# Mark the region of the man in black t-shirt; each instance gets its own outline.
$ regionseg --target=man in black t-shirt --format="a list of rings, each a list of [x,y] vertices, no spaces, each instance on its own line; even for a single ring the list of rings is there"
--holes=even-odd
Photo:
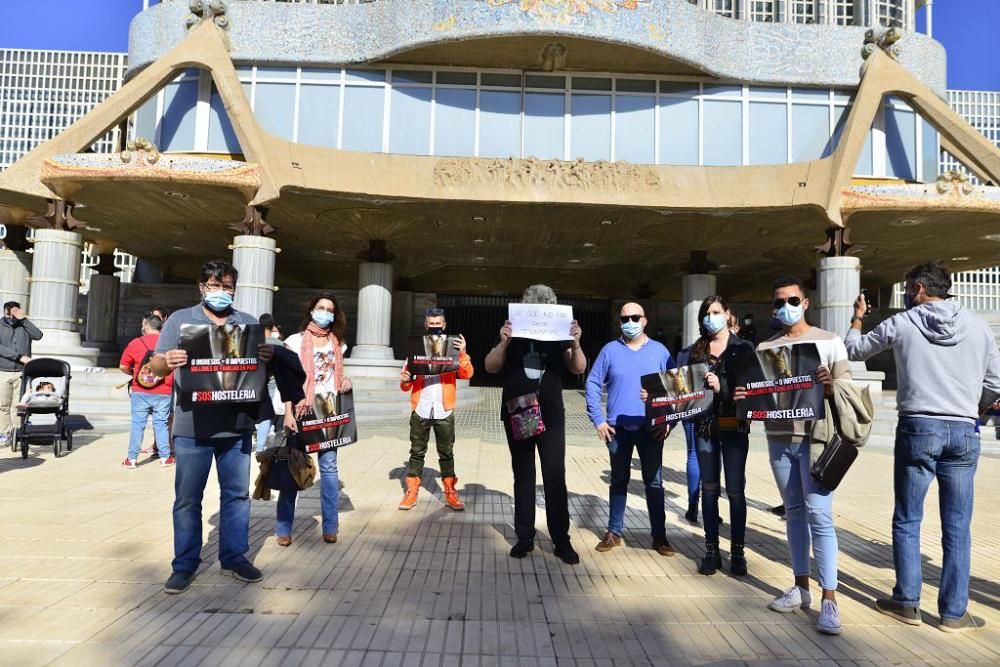
[[[534,549],[535,523],[535,451],[537,447],[542,470],[548,530],[555,547],[554,554],[568,564],[579,564],[579,557],[570,543],[568,501],[565,477],[565,414],[562,396],[562,376],[564,369],[578,375],[586,370],[587,361],[580,345],[581,329],[575,320],[571,324],[569,341],[540,341],[512,337],[511,321],[506,321],[500,330],[500,341],[487,355],[484,365],[489,373],[503,373],[503,388],[500,417],[504,423],[511,455],[514,481],[515,531],[518,539],[510,553],[511,557],[523,558]],[[556,295],[552,289],[543,285],[533,285],[525,290],[522,302],[530,304],[556,304]]]

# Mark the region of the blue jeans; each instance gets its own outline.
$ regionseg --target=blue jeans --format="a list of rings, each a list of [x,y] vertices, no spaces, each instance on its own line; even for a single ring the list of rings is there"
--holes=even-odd
[[[663,441],[653,438],[651,433],[645,429],[630,431],[620,426],[608,446],[610,457],[611,473],[609,497],[609,516],[608,531],[621,537],[624,530],[624,518],[627,500],[627,491],[631,474],[633,450],[637,450],[639,455],[652,537],[666,538],[665,519],[665,499],[662,481],[662,463]]]
[[[176,457],[175,488],[175,500],[173,508],[174,545],[175,556],[171,565],[174,572],[194,573],[199,566],[202,543],[202,499],[212,464],[215,459],[220,489],[220,509],[218,519],[219,545],[219,558],[222,566],[228,568],[247,562],[246,555],[249,550],[250,499],[249,494],[251,436],[216,439],[199,439],[174,435]]]
[[[939,615],[947,620],[961,618],[967,610],[971,559],[970,525],[973,509],[974,478],[980,452],[980,439],[972,423],[913,417],[901,417],[897,425],[894,459],[895,509],[892,522],[893,550],[896,578],[893,599],[906,606],[919,606],[922,583],[920,540],[920,530],[926,494],[932,481],[937,479],[942,530],[943,561],[938,600]]]
[[[820,585],[825,590],[836,590],[838,583],[837,557],[839,548],[832,515],[833,494],[819,486],[810,473],[811,464],[809,438],[784,438],[769,440],[769,454],[772,471],[786,509],[786,530],[794,576],[808,576],[810,572],[809,552],[811,540],[819,576]]]
[[[686,469],[688,496],[688,511],[696,515],[697,514],[700,490],[700,470],[696,444],[695,427],[694,422],[682,421],[685,436],[687,452]]]
[[[748,434],[733,430],[725,430],[716,438],[697,436],[696,441],[702,490],[704,526],[706,542],[719,542],[719,511],[720,483],[723,470],[725,474],[725,486],[730,508],[731,541],[735,544],[743,544],[745,540],[745,530],[747,514],[747,507],[744,493],[746,484],[746,464],[749,447]]]
[[[170,442],[167,424],[171,409],[172,396],[155,394],[133,391],[131,395],[131,417],[132,421],[131,432],[127,457],[133,460],[137,458],[142,445],[146,424],[150,416],[152,417],[155,442],[160,459],[167,459],[170,454]]]
[[[339,519],[338,515],[340,488],[337,459],[337,450],[333,449],[322,452],[318,455],[320,475],[320,491],[322,518],[322,534],[337,534],[339,526]],[[276,509],[276,533],[280,536],[292,536],[296,500],[298,491],[280,491]]]
[[[272,419],[266,419],[256,424],[255,443],[255,451],[258,452],[264,451],[266,447],[267,438],[271,430],[273,423]]]

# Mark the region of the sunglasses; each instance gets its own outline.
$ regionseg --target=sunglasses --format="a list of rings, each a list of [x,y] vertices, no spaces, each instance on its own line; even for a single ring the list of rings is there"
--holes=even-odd
[[[774,309],[779,309],[784,306],[787,301],[787,304],[793,307],[798,307],[802,302],[802,298],[797,296],[793,296],[786,299],[780,298],[776,298],[773,303]]]
[[[631,315],[624,315],[619,317],[620,322],[624,324],[630,320],[633,322],[639,322],[645,315],[636,314]]]

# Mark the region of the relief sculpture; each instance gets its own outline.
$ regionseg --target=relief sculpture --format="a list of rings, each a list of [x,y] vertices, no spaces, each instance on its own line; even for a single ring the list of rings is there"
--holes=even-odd
[[[476,184],[511,187],[519,189],[539,187],[615,191],[658,188],[660,184],[659,173],[652,167],[621,162],[589,162],[582,160],[571,161],[526,159],[449,158],[438,162],[434,170],[435,185],[440,187],[461,186]]]

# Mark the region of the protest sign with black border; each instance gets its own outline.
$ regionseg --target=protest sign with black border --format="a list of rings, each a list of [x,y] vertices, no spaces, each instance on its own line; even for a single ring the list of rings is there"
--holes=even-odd
[[[742,355],[741,365],[736,374],[736,385],[746,388],[747,397],[738,403],[739,417],[745,420],[783,422],[810,420],[821,420],[825,418],[825,397],[823,385],[816,381],[816,372],[821,365],[819,352],[815,343],[804,342],[794,344],[773,346],[757,350],[756,355]]]
[[[297,421],[299,445],[308,453],[321,452],[357,443],[358,435],[353,396],[353,392],[335,394],[322,392],[315,396],[312,412]]]
[[[657,434],[661,434],[673,423],[681,420],[693,418],[711,411],[714,399],[714,391],[705,386],[705,377],[709,369],[706,363],[698,363],[661,372],[643,375],[641,379],[642,388],[647,391],[646,416],[648,426]]]
[[[412,376],[429,376],[458,371],[460,351],[455,347],[456,336],[443,335],[439,336],[425,335],[409,337],[409,354],[407,360],[407,369]]]
[[[179,333],[179,348],[186,351],[188,356],[187,363],[176,371],[177,394],[183,404],[249,403],[260,402],[266,395],[266,365],[259,360],[258,349],[264,341],[263,329],[258,325],[214,324],[182,324]]]

